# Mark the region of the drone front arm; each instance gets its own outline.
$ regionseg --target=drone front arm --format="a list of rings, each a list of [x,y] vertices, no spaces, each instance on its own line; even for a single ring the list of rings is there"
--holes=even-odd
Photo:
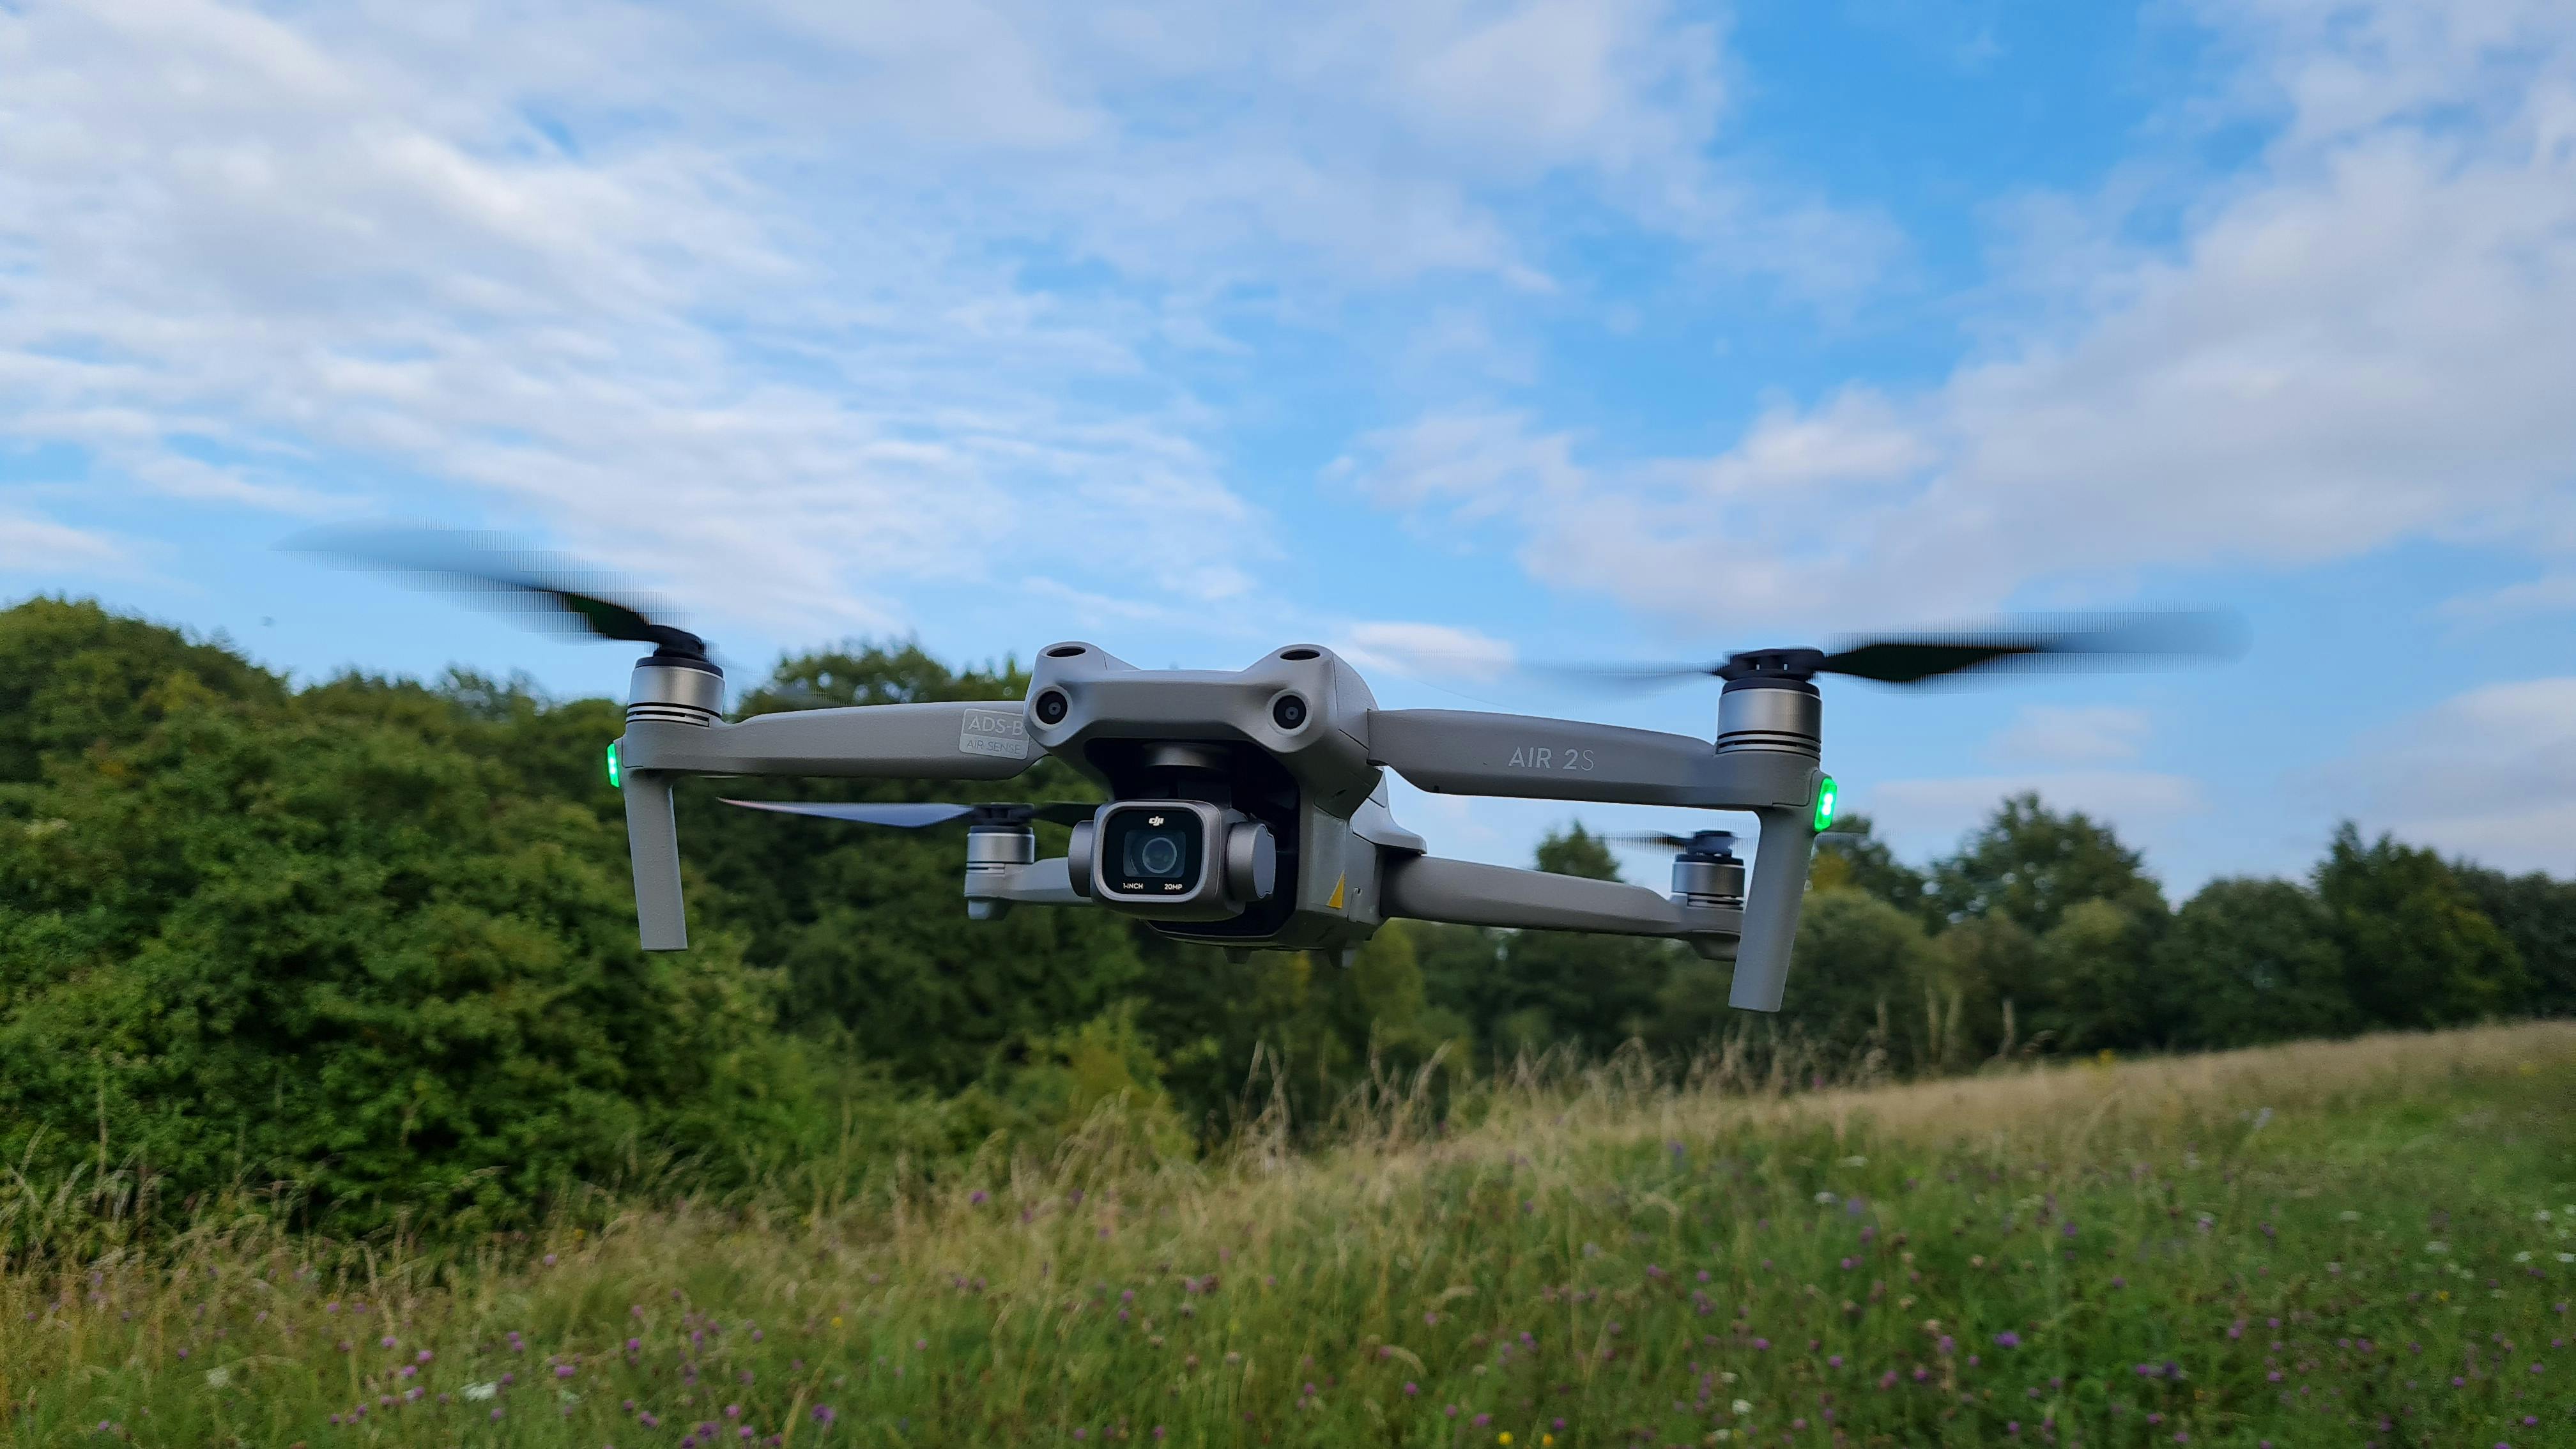
[[[633,706],[618,753],[627,812],[641,943],[648,952],[686,950],[687,939],[672,791],[673,778],[682,774],[981,780],[1001,780],[1027,771],[1036,755],[1026,735],[1024,707],[1016,702],[941,702],[847,707],[756,716],[737,723],[693,723],[638,714],[650,705]]]
[[[1740,928],[1743,913],[1731,909],[1685,905],[1638,885],[1427,856],[1389,856],[1384,868],[1382,901],[1387,914],[1411,919],[1521,929],[1542,929],[1677,938],[1733,938]]]
[[[1712,752],[1708,742],[1655,731],[1506,714],[1442,710],[1372,710],[1367,717],[1369,758],[1425,790],[1442,793],[1685,805],[1703,788],[1702,774]]]
[[[701,774],[964,780],[1000,780],[1026,772],[1038,754],[1027,738],[1024,707],[1016,701],[869,705],[760,715],[732,724],[700,725],[631,717],[620,757],[627,769]]]
[[[1369,759],[1436,793],[1755,810],[1806,806],[1811,801],[1817,773],[1814,758],[1770,750],[1717,751],[1709,740],[1657,731],[1530,716],[1447,710],[1372,710],[1367,716]]]

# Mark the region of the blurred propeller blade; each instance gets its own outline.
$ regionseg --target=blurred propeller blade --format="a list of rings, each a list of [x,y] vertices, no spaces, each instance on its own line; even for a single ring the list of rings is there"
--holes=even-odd
[[[743,808],[904,828],[918,828],[946,823],[974,813],[977,806],[942,802],[841,803],[831,802],[774,802],[723,798],[723,803]]]
[[[1539,672],[1615,688],[1652,689],[1703,676],[1732,680],[1758,676],[1807,680],[1818,674],[1834,674],[1903,686],[2010,665],[2125,658],[2136,660],[2230,658],[2243,648],[2242,624],[2230,614],[2178,612],[2107,616],[2024,629],[1852,640],[1834,651],[1797,647],[1742,651],[1708,664],[1533,665]]]
[[[1694,836],[1658,831],[1607,834],[1604,838],[1621,843],[1658,846],[1680,851],[1697,850],[1706,853],[1732,852],[1741,841],[1734,832],[1718,830],[1701,832]],[[1826,840],[1863,838],[1867,832],[1829,829],[1818,833],[1818,838]]]
[[[606,639],[654,645],[661,652],[699,660],[706,657],[705,641],[693,633],[651,620],[642,610],[575,584],[572,566],[550,556],[512,547],[498,536],[445,529],[319,529],[289,541],[287,546],[364,567],[421,575],[525,598],[568,616],[588,633]]]
[[[1659,831],[1608,834],[1607,839],[1624,843],[1658,846],[1679,851],[1695,851],[1712,854],[1731,853],[1739,839],[1732,831],[1710,830],[1688,835]]]
[[[1605,665],[1551,662],[1534,662],[1521,667],[1528,673],[1546,680],[1623,693],[1643,693],[1672,687],[1687,681],[1715,676],[1718,665]]]
[[[2034,640],[1983,639],[1979,640],[1879,640],[1827,655],[1814,667],[1818,671],[1887,683],[1908,684],[1939,676],[1963,672],[2003,659],[2051,651],[2045,642]]]
[[[1815,670],[1888,683],[1909,684],[1998,665],[2119,658],[2143,660],[2228,657],[2242,650],[2241,629],[2229,615],[2206,613],[2167,613],[2118,616],[2068,627],[2020,632],[1903,637],[1859,642],[1822,656]]]
[[[965,819],[975,826],[1021,826],[1037,821],[1069,825],[1092,819],[1099,805],[1080,802],[1004,802],[977,804],[942,802],[779,802],[723,798],[723,803],[743,808],[904,828],[923,828]]]

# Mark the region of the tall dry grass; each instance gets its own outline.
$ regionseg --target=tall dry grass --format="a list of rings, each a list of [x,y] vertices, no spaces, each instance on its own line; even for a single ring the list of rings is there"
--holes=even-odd
[[[459,1247],[309,1239],[255,1195],[207,1206],[174,1238],[147,1239],[128,1184],[15,1185],[0,1207],[24,1252],[0,1276],[0,1395],[19,1443],[101,1433],[148,1443],[678,1443],[741,1442],[996,1442],[1167,1434],[1195,1443],[1518,1443],[1703,1442],[1720,1433],[1781,1443],[2007,1441],[2134,1442],[2149,1413],[2213,1442],[2352,1442],[2350,1417],[2284,1403],[2264,1374],[2309,1361],[2318,1385],[2454,1433],[2534,1425],[2576,1435],[2576,1361],[2542,1346],[2566,1330],[2552,1193],[2576,1199],[2576,1026],[2544,1023],[2132,1062],[1997,1066],[1980,1077],[1907,1085],[1816,1085],[1821,1064],[1734,1043],[1677,1083],[1642,1060],[1531,1059],[1453,1094],[1439,1116],[1431,1074],[1376,1077],[1339,1109],[1335,1148],[1297,1152],[1276,1096],[1221,1154],[1177,1159],[1111,1102],[1052,1152],[992,1153],[933,1177],[892,1164],[860,1191],[628,1206],[522,1240]],[[2447,1365],[2409,1389],[2351,1341],[2417,1342]],[[2212,1331],[2270,1317],[2289,1323],[2273,1360]],[[2492,1357],[2509,1338],[2549,1370],[2502,1382]]]

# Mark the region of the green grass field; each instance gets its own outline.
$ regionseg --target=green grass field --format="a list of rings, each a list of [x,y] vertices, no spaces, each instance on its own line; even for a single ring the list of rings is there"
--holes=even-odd
[[[824,1210],[635,1211],[596,1229],[470,1254],[322,1249],[222,1213],[147,1251],[106,1250],[96,1229],[60,1227],[55,1262],[16,1262],[0,1286],[0,1380],[12,1442],[660,1446],[1130,1443],[1198,1445],[2576,1445],[2576,1028],[2559,1024],[1996,1074],[1961,1081],[1786,1097],[1655,1086],[1617,1071],[1495,1086],[1469,1103],[1476,1125],[1424,1141],[1400,1104],[1343,1150],[1293,1157],[1253,1140],[1215,1166],[1146,1160],[1109,1119],[1052,1163],[992,1163],[984,1177]]]

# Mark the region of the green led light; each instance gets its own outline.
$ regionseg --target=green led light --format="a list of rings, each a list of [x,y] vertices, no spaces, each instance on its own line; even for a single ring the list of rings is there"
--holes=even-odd
[[[1838,801],[1838,785],[1830,775],[1821,777],[1815,802],[1813,815],[1814,829],[1820,833],[1826,831],[1835,819]]]
[[[607,779],[612,788],[622,788],[622,776],[618,744],[612,741],[606,748],[605,758]]]

